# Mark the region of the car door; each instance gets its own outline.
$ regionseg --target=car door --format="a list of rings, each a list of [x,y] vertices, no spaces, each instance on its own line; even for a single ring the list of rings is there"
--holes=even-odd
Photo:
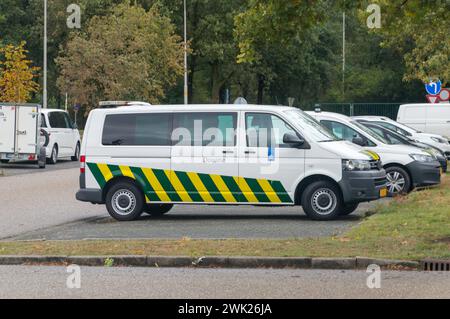
[[[288,204],[293,203],[295,191],[298,181],[303,178],[305,171],[305,150],[291,145],[286,144],[283,142],[285,134],[296,135],[301,138],[301,135],[292,128],[287,122],[279,116],[271,113],[245,112],[243,116],[244,131],[241,135],[241,147],[239,153],[240,188],[242,189],[247,200],[252,203]]]
[[[237,126],[238,112],[180,112],[174,114],[172,158],[172,166],[171,181],[175,191],[178,195],[181,202],[224,203],[235,203],[240,201],[238,185],[234,178],[238,176],[237,141],[234,134]]]

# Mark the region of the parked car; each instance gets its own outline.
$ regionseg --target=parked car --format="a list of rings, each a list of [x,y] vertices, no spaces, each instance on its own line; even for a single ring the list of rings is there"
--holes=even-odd
[[[357,116],[359,117],[352,117],[357,120],[362,120],[372,122],[381,125],[397,132],[410,138],[437,148],[441,151],[445,153],[448,160],[450,160],[450,145],[447,138],[440,135],[424,133],[416,129],[404,124],[396,122],[391,119],[386,117],[372,116]]]
[[[45,133],[45,140],[46,156],[48,164],[56,164],[59,159],[65,158],[69,158],[73,161],[77,161],[79,160],[81,145],[81,138],[77,127],[75,123],[73,123],[68,113],[62,110],[52,109],[42,109],[40,117],[40,125]]]
[[[120,221],[134,220],[144,212],[153,215],[161,215],[170,211],[175,204],[282,206],[302,206],[304,211],[313,220],[329,220],[355,212],[359,203],[376,200],[387,195],[386,174],[376,154],[366,152],[359,146],[340,140],[314,119],[298,109],[287,107],[240,105],[171,105],[155,106],[137,106],[97,109],[90,112],[86,125],[81,150],[80,189],[76,195],[77,200],[105,205],[110,215]]]
[[[407,145],[417,147],[429,153],[437,159],[441,165],[443,173],[447,172],[447,160],[445,154],[438,149],[431,146],[414,140],[392,130],[385,127],[372,122],[367,122],[359,120],[358,122],[370,129],[380,136],[386,140],[392,145]]]
[[[450,104],[446,103],[442,103],[440,104],[409,104],[401,105],[398,112],[397,121],[400,123],[405,124],[417,130],[428,133],[449,137],[450,135]]]
[[[363,146],[366,150],[375,152],[380,155],[383,166],[387,173],[389,197],[404,193],[408,193],[416,187],[435,185],[440,183],[441,173],[441,167],[439,163],[433,156],[419,148],[405,145],[390,145],[388,141],[361,124],[356,120],[341,114],[325,112],[307,112],[319,121],[339,138],[350,141],[358,145]]]

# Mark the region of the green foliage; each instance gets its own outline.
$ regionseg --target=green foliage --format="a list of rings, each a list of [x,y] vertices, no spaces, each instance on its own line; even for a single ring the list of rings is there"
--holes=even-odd
[[[447,21],[450,8],[450,0],[436,1],[408,0],[400,3],[386,0],[379,0],[370,2],[379,3],[382,9],[383,24],[381,29],[378,31],[383,37],[382,46],[396,49],[404,58],[404,62],[406,67],[404,79],[410,81],[417,79],[427,82],[431,79],[438,78],[448,83],[450,80],[450,69],[449,65],[450,55],[450,25]]]
[[[62,92],[68,92],[73,102],[79,103],[93,107],[99,100],[106,99],[124,100],[135,99],[158,103],[160,99],[164,97],[166,89],[175,84],[178,78],[182,73],[182,59],[183,49],[180,37],[174,33],[174,28],[169,19],[160,15],[157,7],[152,7],[148,12],[139,6],[132,6],[128,4],[120,4],[114,8],[110,14],[103,16],[95,16],[89,22],[84,32],[72,36],[62,54],[56,61],[61,70],[58,85]]]

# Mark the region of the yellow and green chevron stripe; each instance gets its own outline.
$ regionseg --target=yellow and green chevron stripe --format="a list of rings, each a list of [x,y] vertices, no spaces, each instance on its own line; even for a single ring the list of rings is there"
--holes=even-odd
[[[277,204],[292,203],[292,200],[281,182],[262,179],[258,179],[188,172],[114,165],[94,163],[86,163],[102,190],[111,179],[118,177],[128,177],[134,179],[142,188],[146,196],[147,202],[213,203],[258,203]]]

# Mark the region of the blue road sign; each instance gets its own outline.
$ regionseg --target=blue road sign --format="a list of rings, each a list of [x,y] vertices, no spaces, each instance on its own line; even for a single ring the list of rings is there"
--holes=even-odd
[[[436,95],[440,93],[442,88],[442,84],[440,80],[436,82],[431,82],[425,85],[427,93],[431,95]]]

